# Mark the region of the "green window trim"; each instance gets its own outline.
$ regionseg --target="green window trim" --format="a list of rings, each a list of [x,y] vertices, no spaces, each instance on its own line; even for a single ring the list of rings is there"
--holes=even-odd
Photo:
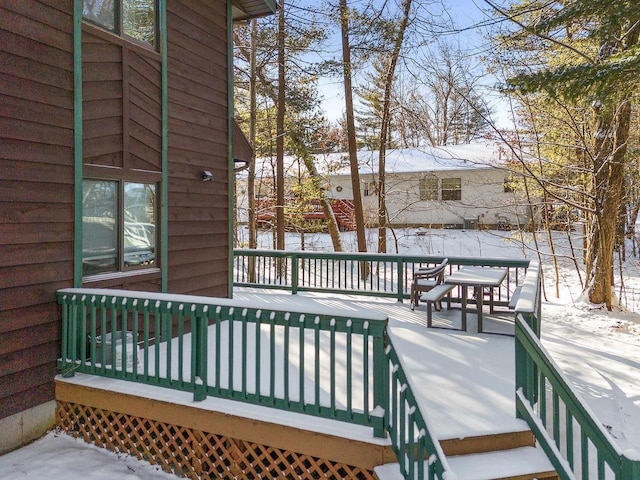
[[[73,21],[74,109],[74,250],[73,285],[79,289],[83,283],[83,211],[82,207],[83,197],[83,107],[82,44],[83,0],[74,0]],[[162,153],[162,168],[159,193],[160,197],[160,203],[158,207],[159,221],[159,263],[161,279],[161,292],[168,292],[168,147],[168,127],[167,62],[166,17],[166,0],[156,0],[158,25],[156,40],[160,48],[162,71]],[[133,273],[147,273],[143,270],[126,272],[127,276]],[[121,272],[115,275],[125,276]],[[157,267],[152,270],[157,273]]]
[[[89,279],[95,275],[114,274],[135,270],[150,269],[157,269],[158,262],[157,258],[158,246],[156,231],[158,216],[157,201],[158,185],[154,183],[147,183],[108,179],[93,179],[85,178],[83,182],[83,279]]]

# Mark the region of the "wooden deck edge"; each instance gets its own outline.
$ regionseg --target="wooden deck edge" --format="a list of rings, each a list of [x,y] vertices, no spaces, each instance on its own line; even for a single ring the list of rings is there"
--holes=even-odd
[[[200,408],[196,405],[182,405],[164,401],[56,380],[55,385],[56,401],[71,403],[178,426],[272,447],[282,450],[294,452],[371,471],[375,466],[397,461],[390,445],[380,445],[302,429]]]
[[[530,474],[497,478],[493,480],[559,480],[559,475],[554,471],[548,471],[546,472],[539,472]]]
[[[464,455],[504,450],[535,445],[535,437],[531,431],[527,430],[523,431],[496,434],[484,435],[471,437],[441,440],[440,441],[443,450],[446,456]]]

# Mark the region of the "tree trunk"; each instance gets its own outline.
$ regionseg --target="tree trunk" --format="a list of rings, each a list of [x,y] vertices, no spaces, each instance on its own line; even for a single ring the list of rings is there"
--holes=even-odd
[[[378,253],[387,253],[386,229],[387,223],[386,192],[386,151],[391,117],[390,113],[390,109],[392,89],[398,58],[400,54],[404,36],[408,23],[412,0],[404,0],[403,5],[403,16],[399,26],[388,68],[384,78],[385,89],[383,98],[378,171]]]
[[[348,147],[349,153],[351,178],[353,195],[358,251],[363,252],[367,251],[363,205],[360,185],[359,168],[357,156],[357,149],[354,112],[353,100],[351,50],[349,39],[349,13],[347,4],[347,0],[340,0],[339,5],[340,10],[344,84],[345,94],[345,101]],[[367,277],[368,273],[365,265],[361,266],[363,276]]]
[[[284,190],[284,130],[286,102],[285,87],[285,15],[284,17],[285,4],[285,0],[280,0],[280,4],[278,22],[278,94],[276,128],[276,195],[276,250],[285,250],[285,226],[284,205],[285,201]]]
[[[618,103],[617,108],[610,120],[607,113],[599,113],[595,143],[596,214],[591,247],[588,257],[589,286],[588,295],[590,302],[597,304],[604,304],[609,311],[612,306],[612,294],[614,250],[624,179],[624,167],[631,120],[631,104],[627,96]]]
[[[257,22],[254,18],[251,22],[251,42],[249,87],[250,93],[250,111],[249,134],[249,141],[253,149],[253,154],[249,166],[247,183],[248,211],[249,249],[257,249],[257,221],[255,195],[255,171],[256,167],[255,162],[256,157],[255,153],[257,113],[256,69],[257,51]],[[256,282],[255,257],[249,257],[248,273],[250,282]]]

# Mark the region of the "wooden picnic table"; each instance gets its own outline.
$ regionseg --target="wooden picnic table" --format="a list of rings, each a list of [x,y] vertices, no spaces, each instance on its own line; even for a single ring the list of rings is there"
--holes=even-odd
[[[473,286],[475,290],[476,308],[478,323],[478,333],[482,333],[483,329],[483,321],[482,314],[484,297],[483,292],[484,288],[491,288],[490,301],[490,310],[493,311],[493,288],[498,287],[504,280],[507,274],[507,269],[501,268],[470,266],[464,266],[446,278],[443,282],[461,287],[462,292],[461,299],[462,325],[462,330],[467,331],[467,322],[466,315],[468,310],[467,305],[468,288]]]

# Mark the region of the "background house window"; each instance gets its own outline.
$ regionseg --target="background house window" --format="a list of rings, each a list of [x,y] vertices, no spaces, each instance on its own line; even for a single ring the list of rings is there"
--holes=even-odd
[[[504,179],[504,184],[503,182],[504,187],[504,191],[505,193],[509,193],[514,192],[515,179],[511,176]]]
[[[372,196],[376,194],[376,183],[374,182],[365,182],[363,185],[363,195],[366,196]]]
[[[83,276],[122,271],[155,265],[156,243],[156,184],[140,183],[106,180],[88,180],[83,181]]]
[[[451,200],[461,200],[461,178],[443,178],[441,182],[442,182],[442,201]]]
[[[425,201],[438,201],[438,177],[433,176],[421,178],[419,181],[420,200]]]
[[[136,40],[137,42],[156,47],[157,13],[156,0],[83,0],[83,17],[87,20],[124,37]]]

